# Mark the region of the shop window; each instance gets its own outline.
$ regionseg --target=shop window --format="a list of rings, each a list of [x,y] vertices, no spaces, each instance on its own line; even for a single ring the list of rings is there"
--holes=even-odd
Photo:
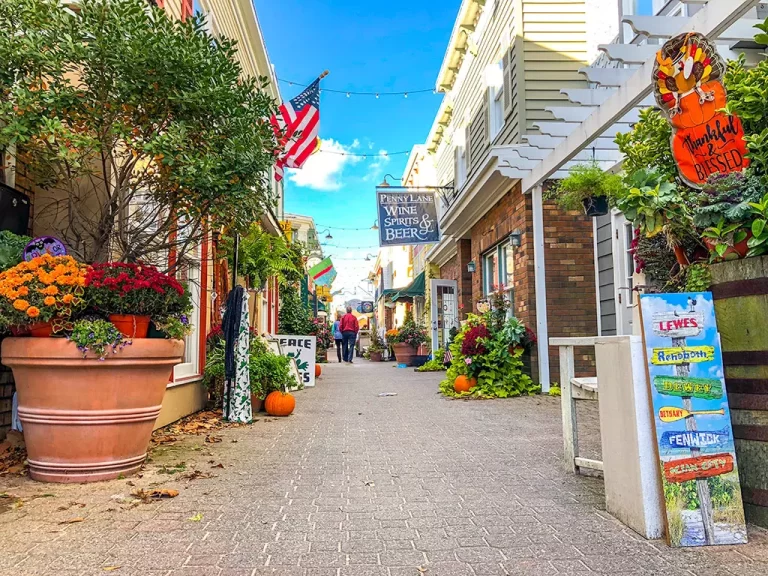
[[[483,292],[484,296],[488,296],[501,289],[505,291],[510,302],[514,303],[514,249],[507,241],[496,246],[482,255]]]

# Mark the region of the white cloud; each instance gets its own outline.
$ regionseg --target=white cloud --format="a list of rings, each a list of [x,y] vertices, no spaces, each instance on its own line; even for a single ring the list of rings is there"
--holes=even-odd
[[[378,151],[378,155],[374,161],[370,162],[366,175],[363,178],[364,181],[377,181],[390,161],[390,157],[387,155],[387,150],[382,149]]]
[[[356,138],[351,145],[346,146],[332,139],[321,139],[321,149],[308,158],[302,169],[288,169],[288,178],[297,185],[317,190],[329,191],[336,190],[341,187],[340,177],[345,167],[360,161],[359,157],[348,155],[358,148],[360,143]]]

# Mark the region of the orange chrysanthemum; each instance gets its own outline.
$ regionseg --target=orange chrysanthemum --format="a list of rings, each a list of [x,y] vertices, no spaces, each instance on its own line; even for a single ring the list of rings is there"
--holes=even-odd
[[[21,299],[18,299],[13,302],[13,307],[18,310],[21,311],[27,310],[29,308],[29,304],[30,303],[25,300]]]
[[[26,311],[27,315],[31,318],[35,318],[39,316],[40,312],[40,311],[37,307],[31,306]]]
[[[49,296],[55,296],[59,294],[59,290],[57,286],[53,285],[50,285],[45,288],[40,292],[43,294]]]
[[[65,304],[71,304],[74,298],[73,294],[65,294],[62,298],[62,302]]]
[[[19,297],[20,296],[27,296],[29,293],[29,289],[25,286],[20,286],[17,291]]]
[[[51,306],[55,305],[56,301],[56,299],[52,296],[47,296],[44,300],[44,304],[47,306]]]

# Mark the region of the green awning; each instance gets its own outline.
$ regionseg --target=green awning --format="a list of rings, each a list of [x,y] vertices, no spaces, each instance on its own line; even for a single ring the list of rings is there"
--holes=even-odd
[[[392,301],[396,301],[425,295],[425,272],[421,272],[408,286],[400,290],[392,297]]]
[[[399,289],[384,289],[381,293],[379,297],[379,299],[383,299],[381,298],[387,299],[387,297],[390,297],[396,295],[399,291]]]

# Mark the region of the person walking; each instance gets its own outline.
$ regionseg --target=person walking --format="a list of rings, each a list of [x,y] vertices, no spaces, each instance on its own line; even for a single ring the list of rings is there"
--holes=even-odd
[[[335,321],[332,328],[337,354],[338,362],[342,364],[342,355],[343,335],[340,329],[341,312],[337,312]]]
[[[343,346],[343,361],[348,364],[352,364],[355,343],[359,329],[359,324],[357,319],[352,313],[352,306],[347,306],[345,315],[341,318],[339,327],[342,334]]]

